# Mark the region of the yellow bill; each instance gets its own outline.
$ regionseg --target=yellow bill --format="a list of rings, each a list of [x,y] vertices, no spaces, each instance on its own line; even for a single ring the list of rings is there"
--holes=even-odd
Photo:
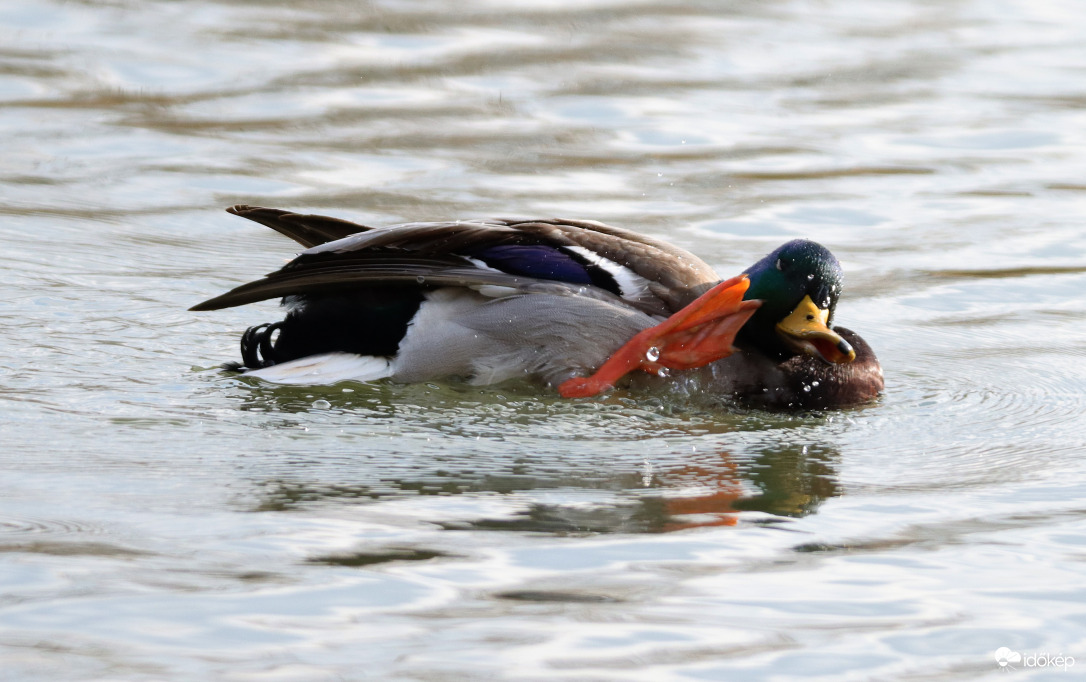
[[[854,349],[838,334],[828,327],[829,309],[819,309],[808,294],[790,314],[776,325],[776,329],[789,347],[798,352],[802,352],[832,364],[844,364],[853,361],[856,356]]]

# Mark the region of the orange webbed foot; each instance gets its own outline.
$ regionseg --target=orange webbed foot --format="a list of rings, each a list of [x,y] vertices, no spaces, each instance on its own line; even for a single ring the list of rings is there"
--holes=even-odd
[[[703,366],[731,354],[736,333],[760,305],[760,301],[744,301],[743,297],[749,286],[749,280],[744,274],[718,284],[663,322],[638,333],[614,353],[589,377],[577,377],[562,383],[557,389],[563,397],[587,397],[595,395],[613,386],[616,381],[636,368],[655,373],[662,367],[673,369],[689,369]]]

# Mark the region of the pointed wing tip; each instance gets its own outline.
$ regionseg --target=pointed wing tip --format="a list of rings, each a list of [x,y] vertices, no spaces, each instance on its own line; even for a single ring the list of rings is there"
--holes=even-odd
[[[261,207],[244,204],[235,204],[225,209],[226,212],[239,216],[246,217],[246,214],[261,211],[267,211],[268,209]]]
[[[188,310],[194,312],[198,312],[213,311],[235,306],[252,301],[244,300],[234,300],[238,291],[235,289],[192,306]]]

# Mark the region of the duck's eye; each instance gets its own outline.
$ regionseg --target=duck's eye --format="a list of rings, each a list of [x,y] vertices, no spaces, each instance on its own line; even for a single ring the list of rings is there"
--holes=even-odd
[[[806,320],[809,321],[813,321],[815,318],[816,317],[812,314],[808,314],[806,317]]]

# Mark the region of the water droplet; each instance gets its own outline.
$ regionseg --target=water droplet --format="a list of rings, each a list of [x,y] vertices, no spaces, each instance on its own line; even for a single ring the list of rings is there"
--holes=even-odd
[[[809,393],[811,390],[811,386],[809,385],[804,385],[803,387],[803,391]]]
[[[660,359],[661,350],[657,347],[653,346],[647,350],[645,355],[647,359],[651,362],[655,362]]]
[[[808,273],[807,278],[809,281],[814,279],[814,274],[809,274]]]
[[[814,387],[818,387],[820,384],[820,382],[816,380],[814,381],[812,381],[811,386]]]
[[[646,459],[643,463],[642,474],[642,483],[644,487],[649,487],[652,482],[654,469],[652,463]]]
[[[804,455],[808,454],[808,447],[809,446],[805,445],[803,446],[802,447],[802,454]]]
[[[416,276],[416,281],[420,284],[424,284],[425,282],[425,277],[421,275]]]
[[[657,376],[661,378],[665,378],[669,377],[671,373],[669,368],[665,367],[661,367],[657,372]]]
[[[331,403],[328,401],[323,399],[319,399],[312,402],[312,407],[316,409],[327,409],[331,407]]]

